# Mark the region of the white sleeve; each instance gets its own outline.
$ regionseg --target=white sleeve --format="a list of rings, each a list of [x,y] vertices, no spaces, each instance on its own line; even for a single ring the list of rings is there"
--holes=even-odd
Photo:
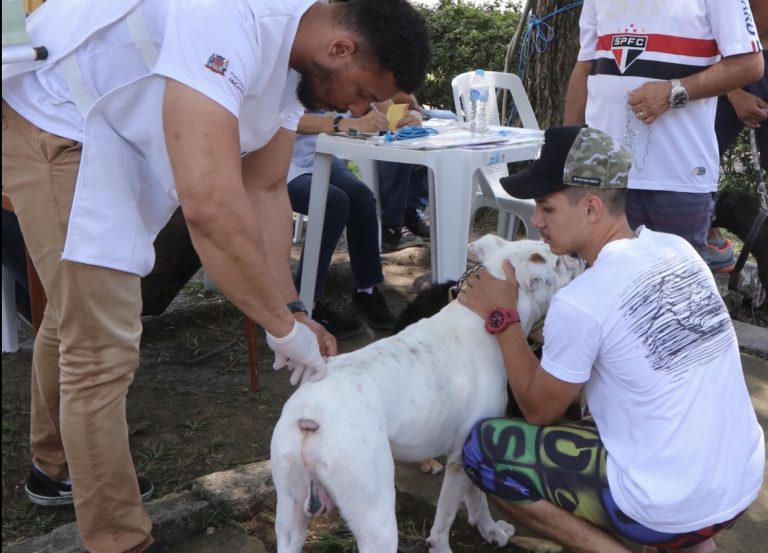
[[[541,364],[543,369],[557,379],[570,383],[585,383],[590,377],[592,367],[598,356],[601,340],[601,330],[597,321],[585,312],[568,302],[556,296],[552,302],[544,323],[544,343]]]
[[[720,54],[724,57],[741,54],[760,51],[762,48],[752,14],[746,1],[741,2],[717,0],[705,0],[709,20]]]
[[[247,18],[238,2],[170,2],[168,9],[164,39],[154,72],[180,82],[200,92],[220,104],[238,118],[244,95],[253,77],[258,74],[260,57],[253,30],[249,27]]]
[[[283,110],[280,115],[281,127],[291,131],[296,132],[299,121],[306,109],[298,102]]]
[[[585,0],[583,4],[579,21],[580,41],[580,49],[577,60],[580,61],[591,61],[595,59],[598,42],[598,34],[596,10],[595,5],[593,0]]]

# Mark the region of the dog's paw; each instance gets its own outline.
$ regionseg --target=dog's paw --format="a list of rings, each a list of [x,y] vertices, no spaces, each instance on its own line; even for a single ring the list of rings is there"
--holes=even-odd
[[[437,539],[432,536],[430,536],[426,541],[427,548],[429,549],[429,553],[452,553],[451,549],[447,542],[447,540],[443,538],[437,538]]]
[[[490,528],[486,528],[478,527],[479,530],[482,536],[487,542],[499,547],[503,547],[507,545],[510,539],[515,533],[515,527],[511,524],[501,520],[494,523]]]
[[[442,465],[438,461],[434,459],[429,459],[419,463],[419,467],[422,472],[433,475],[437,475],[442,473],[444,469]]]

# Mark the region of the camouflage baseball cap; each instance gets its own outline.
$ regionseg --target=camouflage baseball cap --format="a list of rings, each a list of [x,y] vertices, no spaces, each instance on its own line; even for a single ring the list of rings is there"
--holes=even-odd
[[[551,128],[545,131],[540,154],[528,170],[501,179],[502,186],[511,195],[522,199],[538,198],[563,189],[567,186],[576,186],[603,189],[626,188],[631,161],[631,156],[627,150],[605,133],[591,127],[565,126]]]

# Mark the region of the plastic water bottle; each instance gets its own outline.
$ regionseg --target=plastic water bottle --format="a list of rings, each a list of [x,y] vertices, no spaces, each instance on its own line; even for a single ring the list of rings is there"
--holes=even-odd
[[[485,73],[483,69],[476,69],[470,81],[469,97],[470,101],[470,130],[473,132],[482,133],[487,132],[488,128],[487,120],[489,107],[489,87],[485,77]]]

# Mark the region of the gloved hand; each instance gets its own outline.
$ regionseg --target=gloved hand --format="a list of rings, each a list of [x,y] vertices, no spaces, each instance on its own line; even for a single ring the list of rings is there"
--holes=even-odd
[[[267,344],[275,353],[275,361],[272,367],[277,370],[287,365],[293,371],[289,381],[294,385],[308,381],[315,381],[320,380],[327,374],[327,366],[320,353],[316,337],[312,331],[305,325],[296,320],[290,333],[284,337],[278,339],[266,331]]]

